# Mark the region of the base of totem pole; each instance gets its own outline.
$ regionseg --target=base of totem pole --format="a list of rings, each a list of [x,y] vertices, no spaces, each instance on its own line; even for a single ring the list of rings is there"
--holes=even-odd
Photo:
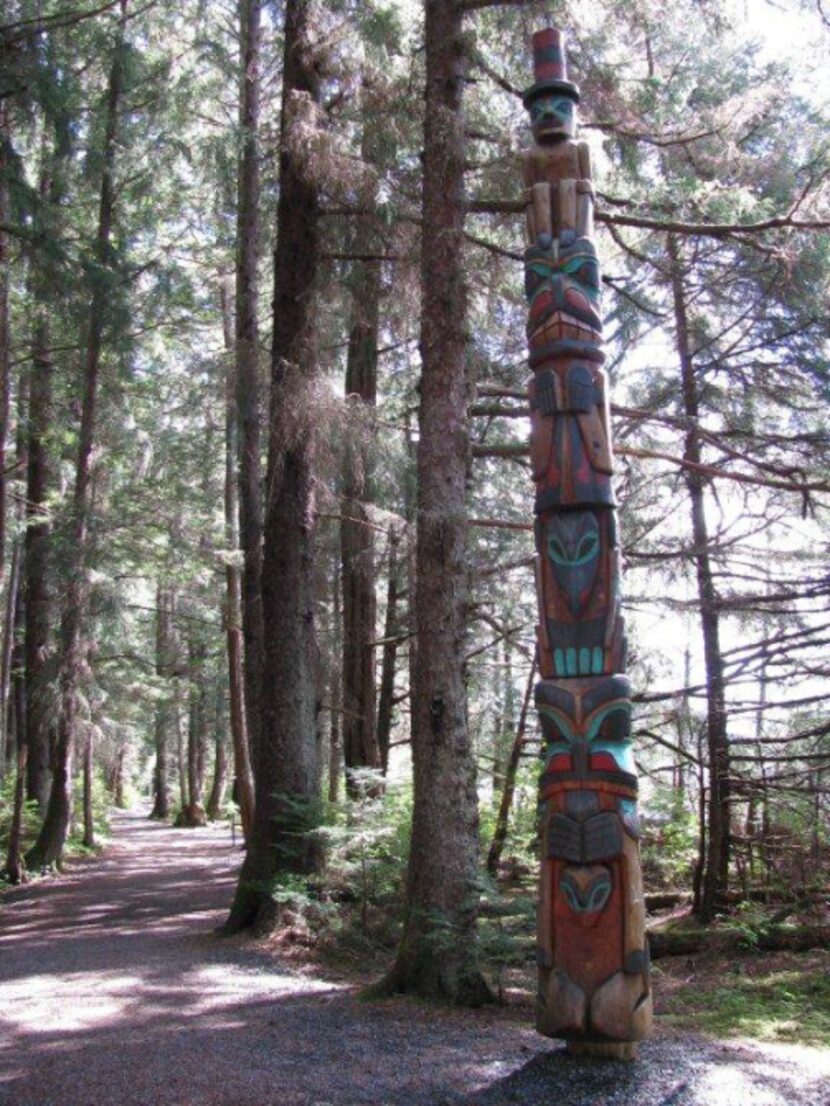
[[[572,1056],[583,1058],[612,1059],[627,1061],[637,1060],[637,1042],[601,1042],[567,1041],[567,1050]]]

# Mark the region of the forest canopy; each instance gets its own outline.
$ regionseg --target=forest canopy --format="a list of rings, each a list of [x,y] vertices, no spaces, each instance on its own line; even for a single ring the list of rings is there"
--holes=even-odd
[[[521,92],[530,82],[529,34],[552,20],[568,30],[570,71],[581,87],[580,132],[591,150],[614,443],[647,892],[688,892],[703,922],[760,893],[810,902],[830,872],[830,724],[827,705],[830,284],[830,105],[820,68],[830,29],[822,4],[576,0],[572,3],[451,1],[456,108],[440,101],[422,6],[409,0],[5,1],[0,29],[0,554],[3,622],[0,662],[0,833],[11,883],[60,865],[68,849],[94,846],[109,804],[148,800],[154,816],[190,825],[234,815],[248,845],[228,928],[277,925],[284,904],[358,895],[363,930],[376,926],[393,951],[406,895],[426,912],[408,925],[392,977],[469,1002],[485,993],[471,949],[483,874],[532,871],[539,728],[530,704],[536,653],[520,153],[530,140]],[[415,954],[440,903],[455,935],[429,973]],[[438,543],[446,569],[430,576],[425,546]],[[444,672],[448,682],[438,724],[432,685]]]

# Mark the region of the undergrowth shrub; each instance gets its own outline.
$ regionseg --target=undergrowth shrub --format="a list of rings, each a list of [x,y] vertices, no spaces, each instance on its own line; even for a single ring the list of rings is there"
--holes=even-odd
[[[698,817],[688,809],[680,792],[668,787],[658,787],[644,808],[641,804],[640,813],[642,825],[641,848],[641,860],[644,880],[648,889],[652,890],[691,886],[694,866],[697,857],[698,835]]]
[[[16,784],[15,773],[10,773],[0,783],[0,883],[3,883],[3,871],[5,867],[14,808],[14,795]],[[32,800],[24,802],[21,841],[23,849],[27,848],[34,839],[38,829],[39,821],[36,802]]]
[[[492,984],[500,1001],[504,994],[505,973],[508,969],[522,967],[535,962],[535,943],[537,904],[535,890],[524,885],[505,887],[486,877],[482,886],[482,898],[478,932],[478,948],[482,965],[490,975]]]
[[[380,773],[363,769],[356,777],[360,791],[360,797],[331,806],[322,833],[326,844],[327,862],[322,885],[323,895],[341,906],[332,924],[332,935],[339,944],[392,945],[396,941],[403,902],[412,818],[412,792],[410,786],[396,782],[384,782]]]
[[[97,766],[93,771],[92,788],[92,805],[94,833],[97,847],[110,835],[110,814],[112,798],[105,781],[103,769]],[[91,851],[83,845],[83,776],[79,774],[75,778],[73,792],[73,815],[67,845],[69,853],[87,853]]]
[[[775,925],[774,919],[769,912],[769,908],[760,903],[746,901],[738,904],[735,910],[723,921],[723,928],[737,937],[739,946],[743,949],[748,951],[757,949],[760,939],[768,934]]]

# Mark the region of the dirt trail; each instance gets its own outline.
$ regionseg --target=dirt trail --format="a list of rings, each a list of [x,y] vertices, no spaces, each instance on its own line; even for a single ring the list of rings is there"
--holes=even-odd
[[[228,905],[240,856],[224,826],[188,832],[149,822],[142,812],[115,815],[113,842],[103,858],[68,875],[19,889],[4,897],[0,911],[0,1105],[7,1106],[372,1106],[499,1106],[566,1102],[570,1106],[729,1106],[773,1106],[830,1104],[830,1058],[809,1049],[713,1045],[694,1038],[659,1034],[643,1048],[639,1063],[590,1065],[573,1059],[503,1011],[458,1013],[404,1001],[364,1004],[352,990],[212,935]]]

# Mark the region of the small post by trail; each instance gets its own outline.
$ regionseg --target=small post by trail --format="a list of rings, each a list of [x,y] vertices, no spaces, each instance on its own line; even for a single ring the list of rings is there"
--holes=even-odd
[[[541,1034],[565,1039],[573,1053],[631,1058],[636,1042],[651,1032],[652,1006],[638,837],[637,782],[630,738],[631,707],[620,593],[620,554],[612,478],[613,466],[607,379],[604,370],[599,268],[593,230],[594,193],[588,144],[575,139],[579,88],[568,79],[564,35],[554,27],[533,35],[535,81],[524,95],[535,143],[523,158],[527,236],[525,277],[528,306],[532,469],[535,486],[536,579],[539,608],[538,639],[540,679],[534,694],[543,734],[540,901],[537,956],[539,973],[537,1028]]]

